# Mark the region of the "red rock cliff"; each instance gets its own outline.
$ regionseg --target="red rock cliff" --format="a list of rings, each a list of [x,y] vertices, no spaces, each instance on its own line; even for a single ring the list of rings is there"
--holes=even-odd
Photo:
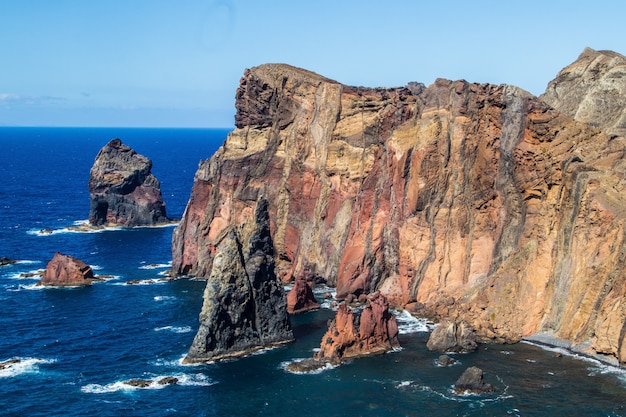
[[[592,341],[594,349],[626,359],[625,324],[626,295],[624,221],[625,171],[624,140],[572,119],[521,89],[506,85],[475,84],[440,79],[426,89],[421,83],[393,89],[350,87],[291,66],[270,64],[246,70],[236,95],[236,128],[214,156],[199,166],[188,207],[173,237],[173,270],[181,274],[207,277],[216,248],[231,224],[240,224],[251,215],[259,193],[268,198],[277,268],[282,279],[322,277],[337,288],[338,298],[379,291],[397,306],[416,302],[422,313],[460,318],[469,322],[483,340],[512,341],[541,330],[576,343]]]

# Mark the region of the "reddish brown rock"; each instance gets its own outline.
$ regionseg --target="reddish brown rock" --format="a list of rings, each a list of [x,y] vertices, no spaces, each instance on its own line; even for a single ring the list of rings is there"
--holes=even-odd
[[[305,279],[297,279],[294,283],[293,287],[287,295],[287,311],[291,314],[295,314],[320,308],[320,306],[316,299],[310,286]]]
[[[320,350],[315,354],[314,359],[323,362],[338,364],[348,359],[373,354],[383,353],[400,347],[398,340],[398,329],[395,317],[389,312],[387,300],[379,292],[369,296],[367,304],[357,321],[354,311],[347,307],[345,303],[339,306],[335,319],[330,322],[328,330],[322,339]]]
[[[54,256],[48,263],[42,278],[37,285],[50,286],[79,286],[90,285],[92,282],[100,280],[94,276],[92,268],[77,258],[57,252]]]
[[[413,84],[398,89],[349,87],[309,72],[284,65],[263,65],[246,71],[237,92],[236,127],[215,155],[200,165],[186,212],[173,237],[173,272],[207,278],[217,245],[229,228],[240,225],[260,193],[267,197],[278,275],[284,280],[321,277],[337,288],[337,299],[350,299],[379,290],[393,305],[419,307],[420,314],[468,321],[482,341],[513,342],[536,332],[546,332],[575,344],[591,342],[594,350],[626,360],[626,268],[626,148],[624,138],[598,129],[604,125],[579,122],[519,88],[507,85],[476,84],[439,79],[427,88]],[[618,60],[608,59],[598,66],[597,79],[608,80],[603,74]],[[570,68],[570,73],[584,73],[585,59]]]

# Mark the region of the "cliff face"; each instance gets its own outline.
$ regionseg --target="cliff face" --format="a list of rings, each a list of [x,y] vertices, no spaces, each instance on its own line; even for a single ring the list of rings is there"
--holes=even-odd
[[[624,140],[573,119],[519,88],[506,85],[475,84],[440,79],[427,88],[419,83],[392,89],[348,87],[309,72],[284,65],[265,65],[247,70],[237,92],[236,127],[220,150],[199,167],[187,209],[173,239],[173,268],[176,273],[207,277],[217,245],[231,224],[240,224],[252,209],[259,194],[267,196],[279,276],[286,281],[293,278],[324,279],[337,287],[337,298],[379,291],[394,305],[408,305],[423,314],[465,319],[483,340],[512,341],[542,330],[577,343],[592,341],[594,349],[626,359],[624,257],[625,183]]]
[[[159,181],[151,174],[152,162],[146,157],[137,153],[130,147],[122,143],[120,139],[113,139],[100,150],[90,171],[88,187],[90,195],[90,206],[89,221],[91,225],[99,226],[109,224],[127,226],[152,225],[169,221],[166,215],[165,204],[162,198]]]

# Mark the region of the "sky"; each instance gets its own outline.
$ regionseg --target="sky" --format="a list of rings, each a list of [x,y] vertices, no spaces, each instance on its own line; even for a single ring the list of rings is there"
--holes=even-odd
[[[438,78],[459,79],[480,83],[513,84],[539,96],[560,70],[575,60],[585,47],[612,50],[626,55],[626,0],[565,1],[453,0],[182,0],[0,0],[0,126],[166,127],[234,127],[234,96],[245,69],[265,63],[285,63],[304,68],[348,85],[395,87],[415,81],[429,85]]]

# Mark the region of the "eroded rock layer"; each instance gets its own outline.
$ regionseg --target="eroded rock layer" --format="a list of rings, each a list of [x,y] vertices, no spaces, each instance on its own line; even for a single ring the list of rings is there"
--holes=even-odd
[[[234,225],[241,224],[261,193],[267,197],[278,274],[285,282],[295,278],[322,279],[337,287],[338,299],[379,291],[396,306],[411,304],[421,314],[468,321],[483,341],[511,342],[541,330],[576,343],[592,341],[592,349],[626,360],[626,302],[624,221],[626,216],[624,140],[562,113],[523,90],[509,85],[476,84],[440,79],[427,88],[419,83],[392,89],[349,87],[297,68],[271,64],[246,70],[237,93],[236,128],[214,156],[199,166],[188,207],[173,237],[173,271],[200,277],[208,277],[217,245]]]
[[[71,286],[81,286],[90,285],[95,281],[100,280],[94,276],[93,271],[91,267],[75,257],[57,252],[47,264],[45,271],[38,285],[45,286],[60,286],[64,287]]]
[[[88,187],[90,195],[90,204],[89,223],[95,226],[110,225],[133,226],[141,226],[165,223],[169,221],[166,215],[165,204],[162,198],[159,181],[151,173],[152,163],[150,159],[137,153],[130,147],[122,143],[120,139],[113,139],[100,150],[91,169]]]

